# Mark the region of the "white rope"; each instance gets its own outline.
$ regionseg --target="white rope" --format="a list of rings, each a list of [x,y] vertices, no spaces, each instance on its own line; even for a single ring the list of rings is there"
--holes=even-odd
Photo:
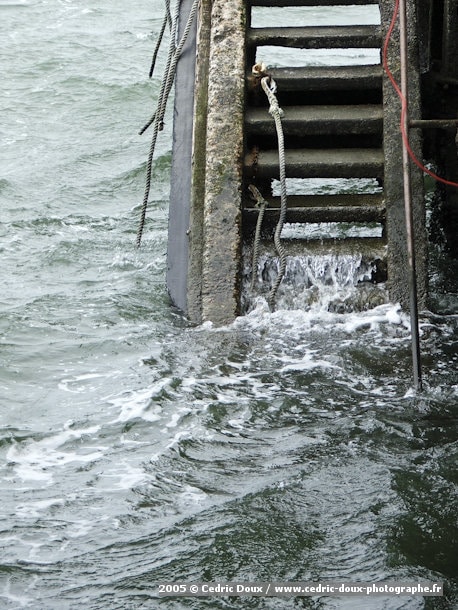
[[[271,309],[274,309],[277,290],[284,276],[286,268],[286,255],[281,242],[281,234],[286,216],[287,206],[287,201],[285,149],[283,129],[281,120],[284,115],[283,111],[280,107],[275,94],[277,89],[275,81],[270,76],[264,76],[261,80],[261,84],[270,104],[269,112],[274,119],[277,133],[279,160],[279,171],[281,202],[280,213],[274,236],[274,244],[279,257],[280,265],[276,280],[268,296],[268,302]]]
[[[259,249],[262,225],[265,209],[268,203],[263,197],[259,190],[251,183],[248,187],[253,198],[256,202],[256,206],[259,210],[257,220],[255,234],[252,259],[252,270],[251,289],[253,289],[255,284],[259,257]]]

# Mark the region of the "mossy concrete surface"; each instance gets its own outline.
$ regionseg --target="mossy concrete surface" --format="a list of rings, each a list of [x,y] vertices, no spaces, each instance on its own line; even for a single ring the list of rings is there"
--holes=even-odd
[[[409,306],[409,261],[408,261],[402,163],[402,140],[399,127],[400,123],[401,105],[399,98],[386,74],[383,83],[384,125],[384,184],[386,211],[388,286],[390,301],[399,302],[406,310]],[[414,224],[418,301],[420,308],[427,308],[427,238],[425,212],[425,203],[422,172],[411,162],[411,184]],[[415,0],[407,0],[409,78],[408,82],[410,119],[417,119],[421,117],[419,68],[419,42],[417,36],[417,16]],[[388,61],[390,69],[399,85],[401,80],[400,42],[398,21],[389,45]],[[386,35],[393,12],[393,0],[380,0],[381,19],[383,34]],[[420,131],[410,130],[410,145],[418,158],[422,160],[421,139]]]
[[[201,307],[201,321],[213,321],[217,325],[231,322],[238,313],[241,254],[241,200],[243,145],[245,38],[245,3],[241,0],[214,0],[211,9],[206,134],[205,150],[194,150],[194,156],[205,154],[205,192],[203,214],[203,227]],[[191,282],[200,278],[189,277]]]

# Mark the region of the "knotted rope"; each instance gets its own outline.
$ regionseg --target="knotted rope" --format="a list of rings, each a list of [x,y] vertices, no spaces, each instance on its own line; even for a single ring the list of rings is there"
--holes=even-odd
[[[280,214],[276,227],[274,237],[274,244],[279,257],[280,264],[278,273],[274,284],[268,296],[268,302],[271,309],[274,309],[277,290],[284,276],[286,268],[286,255],[281,242],[281,234],[285,220],[287,209],[286,170],[284,135],[281,120],[284,115],[283,111],[280,107],[275,94],[277,89],[275,81],[269,76],[264,76],[261,80],[261,85],[268,99],[270,105],[269,112],[274,119],[277,133],[279,160],[279,174],[281,199]]]

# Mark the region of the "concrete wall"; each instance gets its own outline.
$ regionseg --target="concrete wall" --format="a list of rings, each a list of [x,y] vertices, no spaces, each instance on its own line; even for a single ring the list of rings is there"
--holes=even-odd
[[[387,215],[386,224],[388,243],[388,288],[391,301],[399,301],[406,310],[409,305],[408,257],[406,243],[403,176],[402,167],[402,140],[399,127],[400,121],[401,103],[386,74],[383,83],[384,117],[385,191]],[[414,211],[415,244],[419,308],[427,307],[427,242],[423,180],[422,172],[411,162],[411,180]],[[419,46],[417,34],[417,13],[415,0],[407,0],[407,9],[409,61],[409,112],[411,120],[421,118],[419,60]],[[389,67],[399,85],[401,80],[399,28],[397,24],[389,48]],[[383,33],[385,37],[391,21],[394,4],[391,0],[380,0]],[[418,158],[422,160],[421,134],[420,130],[410,130],[410,144]]]

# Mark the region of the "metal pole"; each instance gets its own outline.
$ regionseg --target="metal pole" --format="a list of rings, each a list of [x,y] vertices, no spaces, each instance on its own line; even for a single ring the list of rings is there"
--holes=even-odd
[[[415,246],[413,212],[410,169],[410,159],[406,144],[403,138],[403,163],[404,195],[406,226],[410,303],[411,337],[414,386],[416,390],[421,391],[422,385],[418,315],[417,286],[415,260]],[[409,122],[408,93],[408,50],[407,27],[406,0],[400,0],[399,8],[400,12],[400,43],[401,65],[401,90],[404,97],[405,110],[403,117],[403,124],[406,134],[408,134]]]

